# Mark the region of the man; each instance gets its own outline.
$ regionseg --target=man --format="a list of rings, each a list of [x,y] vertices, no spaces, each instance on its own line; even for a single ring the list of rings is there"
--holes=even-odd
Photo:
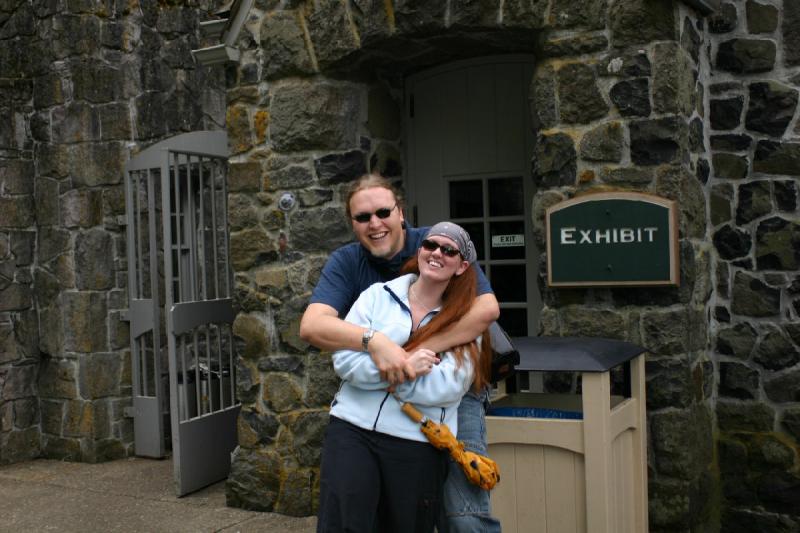
[[[300,334],[304,340],[324,350],[350,349],[368,351],[384,379],[392,385],[415,379],[414,369],[406,363],[407,352],[381,333],[345,322],[343,318],[362,291],[374,283],[387,281],[395,278],[404,262],[416,254],[427,228],[413,228],[406,224],[398,197],[391,183],[381,176],[370,174],[360,178],[351,186],[346,202],[346,213],[358,242],[342,246],[330,256],[301,321]],[[467,532],[500,531],[499,523],[489,515],[488,493],[470,485],[458,467],[451,467],[443,498],[449,519],[439,527],[440,531],[462,531]],[[472,308],[454,327],[428,341],[424,347],[438,353],[468,342],[480,335],[499,315],[499,306],[485,277],[479,268],[478,297]],[[487,400],[485,392],[481,394],[467,393],[458,409],[459,426],[471,432],[464,445],[472,451],[486,454],[482,408]]]

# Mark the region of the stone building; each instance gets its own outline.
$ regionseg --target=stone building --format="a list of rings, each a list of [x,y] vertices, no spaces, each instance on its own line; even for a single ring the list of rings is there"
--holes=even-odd
[[[371,168],[401,181],[408,194],[407,218],[422,223],[452,215],[442,198],[488,195],[487,204],[519,209],[502,221],[525,229],[526,255],[496,267],[495,287],[511,327],[521,334],[611,336],[647,346],[650,529],[654,531],[798,531],[800,525],[800,232],[797,189],[800,172],[800,4],[792,0],[417,0],[252,0],[231,5],[225,45],[199,39],[198,22],[212,18],[220,6],[210,1],[105,0],[4,1],[0,7],[0,82],[5,96],[0,106],[0,464],[40,456],[95,462],[131,454],[129,338],[121,313],[126,307],[122,167],[129,154],[180,131],[227,128],[231,155],[228,174],[231,252],[237,303],[239,438],[227,487],[229,505],[301,515],[315,512],[320,447],[329,402],[338,386],[327,356],[306,345],[298,336],[299,319],[328,252],[351,238],[340,201],[347,181]],[[590,190],[647,191],[679,202],[681,285],[677,288],[552,289],[544,284],[543,211],[549,206]],[[543,379],[550,390],[576,390],[575,376],[557,374]],[[200,67],[189,56],[193,48],[202,57],[226,63]],[[295,205],[281,210],[277,199],[291,192]],[[523,285],[525,298],[505,297]]]

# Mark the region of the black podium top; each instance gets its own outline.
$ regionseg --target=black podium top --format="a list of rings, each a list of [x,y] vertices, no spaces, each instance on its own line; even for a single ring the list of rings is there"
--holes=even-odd
[[[520,354],[520,362],[515,369],[522,371],[556,371],[605,372],[618,365],[628,361],[646,351],[643,347],[628,342],[603,338],[575,337],[516,337],[511,340]]]

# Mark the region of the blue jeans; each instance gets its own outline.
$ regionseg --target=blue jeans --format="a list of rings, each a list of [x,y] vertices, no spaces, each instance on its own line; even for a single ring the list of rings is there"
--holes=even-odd
[[[444,516],[440,518],[437,527],[439,533],[493,533],[502,531],[499,521],[491,516],[489,496],[488,492],[469,482],[458,464],[448,457],[448,471],[443,491]],[[479,393],[469,391],[463,398],[458,409],[458,431],[457,438],[464,443],[467,450],[484,455],[487,453],[485,415],[485,407],[488,403],[488,390],[485,389]]]

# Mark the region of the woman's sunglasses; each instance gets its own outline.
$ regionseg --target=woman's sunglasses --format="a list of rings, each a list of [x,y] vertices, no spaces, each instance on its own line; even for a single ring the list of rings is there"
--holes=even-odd
[[[458,249],[445,244],[440,244],[436,242],[431,240],[426,239],[421,242],[421,247],[428,251],[432,252],[439,248],[443,254],[449,257],[454,257],[460,254],[460,252]]]
[[[359,223],[366,223],[370,221],[373,214],[380,219],[385,219],[389,217],[392,211],[397,205],[396,203],[393,207],[389,208],[381,208],[377,210],[373,213],[367,212],[362,212],[357,214],[352,217],[352,219]]]

